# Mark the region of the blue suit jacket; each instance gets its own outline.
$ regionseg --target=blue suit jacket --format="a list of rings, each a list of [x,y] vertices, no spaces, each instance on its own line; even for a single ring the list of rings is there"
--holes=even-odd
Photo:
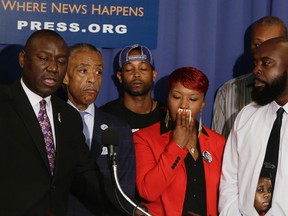
[[[93,133],[92,141],[91,146],[91,152],[95,159],[96,158],[97,163],[101,171],[106,177],[111,178],[111,173],[110,169],[109,158],[107,148],[102,145],[101,139],[103,131],[108,128],[112,128],[116,130],[119,136],[119,142],[116,150],[117,154],[117,163],[118,177],[121,187],[126,194],[130,196],[134,196],[135,190],[135,175],[136,170],[135,165],[135,153],[131,129],[129,125],[123,122],[117,118],[109,114],[102,111],[95,106],[95,115]],[[69,200],[68,212],[68,216],[88,216],[92,215],[84,206],[73,197],[70,197]],[[100,211],[98,215],[107,215]]]

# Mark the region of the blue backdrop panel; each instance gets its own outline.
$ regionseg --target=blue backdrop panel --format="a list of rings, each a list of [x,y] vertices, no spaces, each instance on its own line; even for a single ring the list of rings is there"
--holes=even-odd
[[[0,43],[7,43],[5,44],[16,43],[23,44],[25,40],[33,31],[41,29],[49,29],[54,30],[62,34],[65,38],[68,44],[85,41],[93,44],[99,47],[107,47],[109,48],[122,47],[131,43],[144,43],[152,48],[156,47],[157,38],[158,10],[159,0],[150,1],[136,0],[96,0],[72,0],[58,0],[50,1],[46,0],[28,1],[2,0],[0,4]]]

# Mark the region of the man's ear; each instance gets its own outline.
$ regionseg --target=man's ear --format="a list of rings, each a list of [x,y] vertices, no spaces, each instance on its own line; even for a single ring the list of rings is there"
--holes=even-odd
[[[117,77],[120,83],[122,83],[122,72],[118,71],[116,74]]]
[[[69,83],[69,78],[67,74],[67,71],[66,73],[63,81],[63,85],[64,84],[67,86]]]
[[[157,76],[157,72],[154,68],[153,73],[153,81],[155,82]]]
[[[23,50],[21,50],[21,53],[20,51],[18,59],[20,67],[23,68],[24,67],[25,57],[25,51]]]

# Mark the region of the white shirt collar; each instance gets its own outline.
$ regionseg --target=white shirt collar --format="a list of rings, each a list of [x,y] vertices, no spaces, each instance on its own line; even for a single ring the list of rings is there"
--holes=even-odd
[[[273,111],[276,113],[277,111],[281,106],[280,106],[274,101],[272,102],[270,103],[272,104],[270,104]],[[288,103],[287,103],[283,106],[282,106],[286,113],[288,113]]]
[[[35,107],[39,106],[39,103],[43,98],[35,93],[30,90],[23,81],[23,79],[22,77],[20,81],[25,93],[26,93],[27,96],[33,108],[34,107]],[[46,107],[47,109],[51,109],[51,95],[49,96],[44,98],[45,99],[47,103]]]

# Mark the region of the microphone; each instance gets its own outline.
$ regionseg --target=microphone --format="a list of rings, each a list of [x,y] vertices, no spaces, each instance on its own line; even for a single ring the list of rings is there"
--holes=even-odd
[[[108,152],[111,164],[112,165],[117,165],[117,159],[116,146],[117,146],[119,141],[119,137],[117,131],[112,128],[108,128],[104,130],[102,134],[102,144],[108,148]]]
[[[144,215],[149,216],[153,216],[147,212],[138,205],[131,200],[123,191],[119,183],[117,172],[117,160],[116,145],[117,147],[119,141],[119,137],[117,132],[115,129],[111,128],[107,128],[107,129],[103,131],[102,136],[102,144],[108,148],[108,153],[110,158],[110,162],[112,167],[113,172],[112,174],[115,181],[116,186],[121,195],[134,207],[133,214],[133,216],[136,208],[138,210],[141,211]],[[122,207],[121,203],[120,204]]]

